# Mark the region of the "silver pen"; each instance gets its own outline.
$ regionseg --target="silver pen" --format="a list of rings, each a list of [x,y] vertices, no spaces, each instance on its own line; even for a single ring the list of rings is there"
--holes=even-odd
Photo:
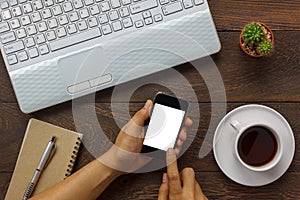
[[[27,188],[23,197],[23,200],[27,200],[31,195],[37,183],[42,172],[45,168],[51,159],[55,151],[55,144],[56,138],[57,137],[53,136],[47,145],[42,156],[38,165],[30,182]]]

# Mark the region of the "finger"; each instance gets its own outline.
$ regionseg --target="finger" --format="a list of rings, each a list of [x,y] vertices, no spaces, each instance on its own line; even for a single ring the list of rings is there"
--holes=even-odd
[[[178,156],[180,152],[181,148],[176,147],[175,150],[175,154]]]
[[[184,125],[186,126],[190,126],[194,123],[193,122],[188,116],[185,120]]]
[[[144,137],[144,133],[143,129],[145,120],[146,120],[149,118],[151,109],[152,107],[152,102],[151,100],[147,100],[147,101],[142,109],[139,110],[132,118],[122,129],[122,131],[128,135],[135,137],[137,137],[143,139]]]
[[[200,186],[198,182],[195,180],[194,184],[195,192],[195,200],[208,200],[206,196],[204,195]]]
[[[147,100],[143,108],[141,109],[133,116],[132,121],[136,123],[139,126],[144,126],[144,121],[148,119],[150,115],[150,111],[153,103],[152,102],[151,100]]]
[[[168,178],[166,173],[163,174],[162,183],[160,187],[159,190],[158,200],[167,200],[168,198]]]
[[[181,173],[181,176],[183,184],[183,188],[184,190],[188,190],[192,192],[193,192],[194,188],[195,176],[194,170],[191,168],[184,168]]]
[[[183,141],[179,138],[177,142],[177,147],[179,147],[183,145]]]
[[[167,170],[169,186],[169,190],[170,194],[176,194],[180,192],[182,188],[181,187],[181,183],[179,175],[178,168],[177,164],[175,151],[173,149],[169,149],[167,153],[166,159],[167,163]]]
[[[180,138],[183,142],[184,141],[187,139],[187,134],[186,129],[184,126],[180,132],[179,136],[179,140]]]

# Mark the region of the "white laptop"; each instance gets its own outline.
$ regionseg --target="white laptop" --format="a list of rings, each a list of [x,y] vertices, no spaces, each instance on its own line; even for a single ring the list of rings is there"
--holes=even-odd
[[[206,0],[4,0],[0,0],[0,43],[2,55],[21,109],[25,114],[35,111],[131,80],[218,52],[221,47],[208,4]]]

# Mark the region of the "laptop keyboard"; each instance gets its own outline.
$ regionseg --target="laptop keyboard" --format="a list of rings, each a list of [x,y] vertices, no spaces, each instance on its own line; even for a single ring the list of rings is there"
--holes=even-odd
[[[11,66],[21,62],[25,62],[36,58],[89,40],[100,37],[104,37],[128,29],[140,29],[164,20],[166,16],[203,4],[203,0],[71,0],[11,0],[0,2],[0,39],[4,49],[4,55]],[[151,10],[160,8],[158,13]]]

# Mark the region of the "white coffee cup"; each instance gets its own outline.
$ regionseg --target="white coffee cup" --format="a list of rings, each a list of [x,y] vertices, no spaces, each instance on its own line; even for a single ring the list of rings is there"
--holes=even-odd
[[[234,144],[234,153],[241,164],[250,170],[260,172],[269,170],[276,166],[280,160],[282,156],[283,151],[282,150],[282,140],[279,134],[275,131],[269,125],[265,124],[257,123],[253,124],[243,125],[241,123],[236,120],[232,120],[230,123],[231,126],[236,132]],[[263,165],[259,166],[253,166],[246,163],[242,160],[239,154],[238,147],[238,143],[241,135],[248,129],[254,126],[258,126],[263,127],[267,129],[272,132],[276,139],[277,143],[277,151],[275,155],[271,161]]]

